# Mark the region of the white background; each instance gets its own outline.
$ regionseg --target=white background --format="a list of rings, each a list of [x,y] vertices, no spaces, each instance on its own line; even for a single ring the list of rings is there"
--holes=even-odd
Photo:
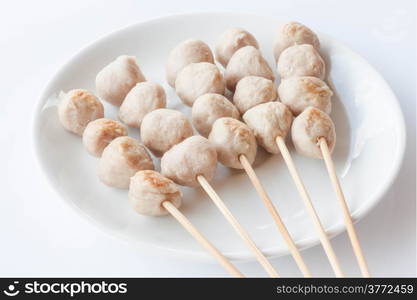
[[[86,44],[107,33],[130,24],[174,13],[209,11],[237,11],[262,15],[283,16],[300,21],[317,30],[330,34],[366,58],[386,79],[398,97],[406,119],[408,142],[405,160],[399,176],[378,207],[358,224],[357,229],[373,276],[416,276],[415,199],[415,167],[416,35],[416,5],[414,0],[372,1],[359,0],[337,1],[330,0],[262,1],[258,0],[244,1],[181,1],[101,1],[95,0],[39,1],[2,1],[0,7],[0,184],[0,276],[228,276],[217,264],[203,264],[154,256],[142,253],[137,249],[100,231],[88,223],[65,205],[48,185],[35,162],[31,141],[32,112],[43,87],[65,61]],[[332,240],[346,274],[352,276],[360,275],[345,233]],[[317,276],[333,276],[321,247],[315,247],[302,253],[312,270]],[[283,276],[301,276],[290,256],[272,261]],[[264,276],[262,269],[255,263],[237,264],[248,276]]]

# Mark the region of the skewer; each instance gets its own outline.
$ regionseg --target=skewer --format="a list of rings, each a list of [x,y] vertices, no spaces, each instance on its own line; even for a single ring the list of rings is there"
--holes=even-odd
[[[333,248],[326,233],[316,212],[309,196],[301,179],[293,161],[289,151],[286,145],[284,140],[281,136],[277,136],[276,142],[292,177],[309,214],[310,214],[317,232],[318,232],[320,240],[331,265],[337,277],[344,277],[343,273]]]
[[[208,139],[215,146],[217,153],[219,162],[228,167],[238,169],[245,169],[249,177],[260,197],[265,204],[267,208],[271,213],[273,218],[277,224],[279,230],[282,234],[284,239],[288,244],[291,252],[304,275],[311,278],[311,275],[302,259],[302,258],[290,236],[288,231],[285,226],[270,199],[259,180],[251,165],[255,160],[257,149],[256,137],[247,125],[240,121],[230,117],[223,117],[217,119],[213,124]]]
[[[352,221],[348,206],[345,199],[335,168],[326,139],[322,137],[319,139],[319,143],[328,172],[334,189],[340,205],[342,209],[347,230],[356,258],[362,273],[363,277],[370,277],[370,275],[366,261],[363,254],[357,234]]]
[[[255,255],[258,261],[263,267],[266,271],[271,277],[280,277],[276,271],[264,255],[258,248],[247,232],[244,229],[236,219],[215,191],[203,175],[198,175],[196,179],[201,186],[205,191],[228,221],[239,235],[246,243]]]
[[[173,181],[159,173],[153,170],[141,170],[130,178],[128,199],[132,207],[138,214],[148,216],[160,216],[170,214],[211,254],[217,259],[222,266],[234,276],[239,277],[244,277],[242,273],[223,256],[221,252],[212,245],[192,224],[178,209],[181,205],[182,201],[182,193]]]
[[[291,128],[291,123],[293,123],[293,115],[286,105],[276,101],[260,104],[255,106],[245,112],[243,119],[246,123],[253,131],[257,137],[259,143],[267,152],[275,154],[281,152],[287,165],[289,170],[308,212],[313,220],[314,225],[319,235],[320,240],[336,276],[343,277],[342,271],[338,262],[334,251],[324,230],[319,218],[316,212],[292,160],[289,152],[285,143],[284,138],[288,133]]]
[[[244,113],[243,118],[246,123],[253,131],[257,137],[259,144],[264,147],[266,151],[273,154],[281,152],[306,208],[311,218],[330,263],[337,277],[343,277],[343,273],[341,269],[335,253],[325,232],[308,194],[293,162],[284,139],[291,129],[293,136],[294,124],[299,116],[293,122],[293,115],[286,105],[276,101],[256,105]],[[310,145],[314,150],[319,151],[318,145]],[[305,126],[305,122],[298,122],[299,127]],[[320,114],[320,111],[313,114],[313,117]],[[302,141],[309,140],[302,136]],[[303,143],[299,144],[304,147]]]
[[[165,201],[161,204],[196,240],[199,243],[229,272],[233,276],[242,278],[245,277],[217,248],[200,232],[195,228],[192,224],[170,201]]]
[[[177,144],[163,154],[161,161],[161,171],[164,176],[181,185],[193,187],[201,186],[242,239],[247,243],[257,259],[271,277],[280,277],[272,266],[247,233],[228,209],[224,203],[211,186],[209,182],[214,176],[216,168],[218,155],[216,149],[209,140],[201,136],[194,135]]]
[[[239,160],[244,168],[248,176],[265,205],[275,222],[279,230],[288,246],[293,257],[302,273],[305,277],[312,277],[311,273],[305,263],[297,247],[291,237],[286,227],[276,209],[257,176],[252,166],[245,155],[240,155]]]

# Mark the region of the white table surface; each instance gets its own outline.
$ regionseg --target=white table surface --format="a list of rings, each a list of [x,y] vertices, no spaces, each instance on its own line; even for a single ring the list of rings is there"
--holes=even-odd
[[[97,0],[39,1],[2,1],[0,5],[0,84],[1,88],[0,111],[0,225],[0,276],[149,276],[153,277],[188,276],[228,276],[218,264],[204,264],[153,256],[110,236],[91,225],[69,208],[55,193],[41,174],[35,160],[31,139],[33,110],[42,89],[62,64],[84,45],[107,33],[130,24],[174,13],[209,11],[238,11],[265,15],[289,17],[307,24],[314,29],[330,34],[365,57],[386,79],[398,97],[407,123],[408,144],[403,167],[395,183],[374,211],[356,225],[373,276],[416,276],[416,175],[415,170],[416,102],[416,5],[414,0],[376,1],[355,0],[339,1],[328,0],[246,1],[188,1],[184,0],[168,1],[101,1]],[[359,272],[345,233],[332,240],[346,274],[358,277]],[[332,272],[320,246],[302,252],[307,262],[316,276],[332,276]],[[288,256],[273,260],[274,266],[285,276],[300,276],[292,259]],[[237,264],[248,276],[264,276],[263,270],[255,263]]]

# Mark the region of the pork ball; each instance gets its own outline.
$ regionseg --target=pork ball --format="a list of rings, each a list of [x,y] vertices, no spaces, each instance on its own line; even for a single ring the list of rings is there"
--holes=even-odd
[[[252,34],[245,30],[241,28],[230,28],[221,34],[216,44],[215,49],[215,55],[217,60],[225,67],[226,67],[230,59],[235,52],[241,48],[247,46],[252,46],[258,49],[259,47],[258,42]]]
[[[315,158],[322,158],[322,155],[319,144],[318,139],[322,137],[326,139],[330,152],[332,152],[334,148],[336,140],[336,136],[334,123],[328,115],[319,109],[313,107],[309,107],[298,116],[294,120],[291,131],[293,143],[297,152],[304,156]]]
[[[260,145],[268,152],[274,154],[279,154],[279,149],[276,143],[276,137],[280,136],[285,138],[290,130],[293,116],[290,110],[283,104],[279,102],[270,102],[258,105],[250,109],[243,115],[243,119],[247,125],[251,128],[254,133],[258,143]]]
[[[128,93],[138,82],[142,82],[146,80],[139,67],[134,56],[123,55],[118,57],[112,62],[103,68],[96,76],[96,89],[99,96],[113,105],[120,106]]]
[[[205,62],[199,63],[192,63],[182,69],[178,74],[175,83],[175,89],[177,94],[185,105],[192,106],[195,100],[200,96],[207,93],[211,93],[224,94],[225,90],[225,82],[222,74],[217,67],[213,64]]]
[[[251,164],[254,162],[257,150],[257,146],[256,139],[250,128],[242,122],[232,118],[227,117],[218,119],[214,124],[209,136],[209,141],[215,146],[217,153],[219,162],[228,167],[238,169],[244,169],[239,160],[239,155],[245,155]]]
[[[191,125],[186,116],[179,111],[162,108],[153,111],[147,114],[144,118],[141,125],[141,137],[143,144],[157,156],[160,157],[173,146],[179,143],[188,137],[193,136],[193,130]]]
[[[265,59],[262,56],[260,51],[256,48],[252,46],[245,46],[236,51],[231,58],[226,68],[225,75],[227,87],[230,91],[234,91],[238,81],[244,77],[253,75],[254,76],[259,76],[274,81],[274,76],[272,71]]]
[[[214,176],[217,163],[217,153],[215,148],[209,141],[209,140],[201,136],[191,136],[180,143],[174,146],[168,151],[164,155],[161,160],[161,173],[178,184],[193,187],[199,186],[197,179],[197,175],[203,175],[209,182]]]
[[[150,170],[144,170],[136,173],[130,180],[128,198],[131,205],[136,212],[142,215],[151,216],[161,216],[169,214],[167,210],[161,205],[165,201],[169,201],[177,208],[181,206],[182,193],[175,183],[171,180],[163,176],[158,172]]]
[[[233,97],[233,101],[236,106],[241,114],[245,113],[247,110],[259,104],[274,101],[277,99],[277,88],[271,80],[262,77],[256,76],[248,76],[243,78],[237,83],[235,92]]]
[[[126,136],[128,134],[127,129],[124,125],[114,120],[102,118],[96,120],[89,123],[84,131],[82,139],[83,139],[83,144],[89,153],[94,156],[100,157],[103,151],[111,141],[118,137],[122,136]]]
[[[209,93],[201,96],[197,98],[192,107],[192,121],[194,126],[201,135],[207,137],[211,130],[213,123],[218,119],[224,117],[229,117],[239,119],[240,115],[237,109],[227,98],[223,96],[218,94]]]
[[[333,93],[325,82],[315,77],[307,76],[303,76],[301,77],[292,77],[281,81],[278,91],[281,102],[288,106],[294,115],[298,115],[305,109],[308,107],[315,107],[330,115],[331,110],[331,98]]]
[[[74,89],[62,95],[58,107],[58,116],[61,123],[65,129],[82,137],[82,135],[88,123],[96,119],[104,117],[104,107],[97,97],[87,90],[79,89]]]
[[[154,168],[153,162],[146,149],[138,140],[127,136],[123,136],[115,139],[105,148],[99,161],[98,170],[98,177],[103,183],[109,186],[119,188],[129,188],[130,178],[141,170],[153,170]]]
[[[320,47],[320,43],[318,38],[316,34],[310,29],[304,25],[298,22],[290,22],[285,24],[279,28],[275,39],[274,46],[274,57],[277,62],[282,51],[289,47],[294,45],[309,44],[313,46],[318,51]]]
[[[164,90],[159,84],[151,82],[141,82],[131,89],[124,100],[121,106],[120,105],[119,116],[120,120],[126,124],[131,127],[139,128],[145,115],[150,112],[156,109],[160,108],[164,108],[166,105],[166,95]]]
[[[189,39],[182,42],[172,49],[169,55],[166,65],[166,79],[170,86],[175,87],[175,82],[178,72],[183,68],[191,63],[205,62],[214,63],[213,55],[208,45],[202,41],[198,40]]]
[[[292,46],[284,50],[279,57],[277,67],[277,71],[283,80],[284,79],[295,76],[311,76],[319,78],[324,80],[325,74],[325,64],[319,53],[315,50],[313,46],[306,44],[298,45]]]

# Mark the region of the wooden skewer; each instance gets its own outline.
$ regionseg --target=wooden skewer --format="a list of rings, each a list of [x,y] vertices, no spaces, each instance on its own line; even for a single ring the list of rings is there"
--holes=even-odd
[[[195,228],[192,224],[170,201],[165,201],[161,204],[199,243],[212,255],[216,258],[221,265],[232,275],[236,277],[245,277],[224,255],[201,233]]]
[[[211,186],[204,176],[198,174],[197,180],[202,187],[208,195],[228,221],[243,240],[244,240],[255,255],[258,261],[263,267],[266,271],[271,277],[280,277],[276,271],[261,251],[257,247],[256,245],[249,235],[240,224],[233,215],[215,191]]]
[[[331,265],[337,277],[344,277],[343,273],[333,248],[324,229],[311,201],[311,200],[299,175],[294,163],[283,138],[279,135],[276,139],[276,142],[285,161],[290,173],[301,196],[303,200],[307,210],[310,215],[312,219],[317,232],[318,232],[321,243],[323,247]]]
[[[276,209],[257,176],[252,166],[245,155],[240,155],[239,159],[248,176],[272,217],[289,248],[291,253],[299,268],[305,277],[312,277],[312,276],[301,255],[298,249],[290,235],[286,227]]]
[[[345,199],[344,194],[340,185],[333,161],[328,146],[327,142],[324,138],[320,138],[319,143],[328,172],[334,189],[342,209],[347,230],[349,237],[363,277],[370,277],[370,275],[366,261],[363,254],[357,234],[352,221],[348,206]]]

